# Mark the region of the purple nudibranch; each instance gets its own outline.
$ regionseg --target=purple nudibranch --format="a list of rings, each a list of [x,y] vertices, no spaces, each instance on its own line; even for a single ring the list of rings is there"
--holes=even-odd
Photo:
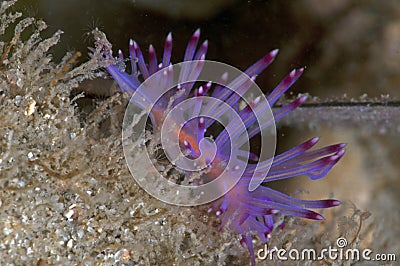
[[[210,212],[215,212],[220,222],[220,229],[228,229],[242,236],[241,242],[249,251],[252,265],[255,265],[255,254],[252,240],[255,235],[263,243],[269,240],[271,232],[277,224],[277,213],[316,220],[324,220],[323,216],[311,210],[337,206],[341,203],[335,199],[315,200],[304,200],[292,197],[267,187],[268,182],[304,175],[314,180],[324,177],[330,170],[342,157],[344,153],[345,144],[341,143],[316,149],[311,149],[318,142],[319,138],[315,137],[274,157],[271,167],[264,180],[262,185],[253,191],[248,190],[250,179],[254,174],[266,174],[254,172],[254,164],[249,163],[241,178],[234,188],[222,197],[211,203]],[[166,38],[162,60],[158,61],[155,49],[151,44],[149,48],[148,62],[145,61],[143,54],[138,44],[132,39],[129,43],[130,62],[131,68],[129,72],[125,72],[116,64],[107,65],[106,69],[116,81],[123,92],[133,94],[143,81],[160,70],[166,71],[162,83],[168,84],[172,76],[171,70],[172,36],[170,32]],[[193,83],[187,83],[175,89],[181,92],[170,105],[170,100],[174,93],[167,93],[160,99],[160,103],[149,114],[155,130],[163,123],[164,113],[168,108],[172,108],[187,98],[201,96],[208,94],[227,103],[234,108],[245,123],[250,138],[258,134],[264,125],[254,126],[256,119],[254,108],[238,108],[239,96],[226,87],[219,85],[210,93],[211,83],[195,88]],[[209,119],[201,117],[189,121],[187,127],[188,129],[181,140],[180,146],[188,151],[187,156],[195,159],[199,152],[199,142],[204,136],[204,131],[214,123]],[[212,180],[220,171],[217,161],[224,161],[228,155],[223,153],[229,146],[227,133],[223,131],[214,139],[217,146],[216,157],[213,162],[209,162],[210,171],[204,174],[205,180]],[[208,46],[207,40],[199,46],[200,30],[196,30],[188,42],[183,61],[204,60]],[[267,97],[270,106],[274,105],[277,101],[296,81],[302,75],[304,68],[292,70]],[[254,80],[275,58],[278,52],[277,48],[271,51],[244,72]],[[274,112],[275,122],[291,112],[306,101],[306,96],[302,96]],[[115,61],[112,56],[111,51],[103,51],[105,58]],[[190,69],[195,76],[201,72],[201,66],[196,65],[197,69]],[[123,61],[124,57],[120,50],[116,60]],[[258,160],[257,155],[250,153],[249,158],[254,161]],[[137,102],[138,107],[144,108],[143,103]],[[258,104],[257,99],[252,102],[253,107]],[[221,82],[226,81],[227,77],[221,76]]]

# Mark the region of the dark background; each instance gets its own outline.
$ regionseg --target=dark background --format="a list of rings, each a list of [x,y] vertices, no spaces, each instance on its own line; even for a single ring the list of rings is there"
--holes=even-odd
[[[41,17],[49,23],[49,33],[61,28],[65,33],[62,38],[62,44],[57,46],[56,55],[71,49],[86,53],[86,46],[93,46],[92,39],[86,34],[96,26],[105,32],[116,49],[120,48],[126,52],[130,37],[135,39],[145,51],[151,42],[160,55],[167,32],[173,32],[174,44],[173,60],[178,63],[182,58],[187,41],[196,28],[201,28],[202,33],[201,38],[209,40],[208,59],[217,60],[244,69],[274,48],[280,48],[280,54],[275,62],[258,79],[259,85],[267,94],[291,69],[306,66],[306,72],[293,88],[293,92],[308,92],[325,100],[345,95],[357,98],[365,93],[372,97],[390,93],[394,98],[399,96],[398,84],[400,65],[400,6],[397,1],[315,0],[283,1],[279,0],[257,1],[223,0],[216,1],[118,0],[111,1],[99,0],[76,0],[62,1],[40,0],[20,0],[18,5],[26,14]]]

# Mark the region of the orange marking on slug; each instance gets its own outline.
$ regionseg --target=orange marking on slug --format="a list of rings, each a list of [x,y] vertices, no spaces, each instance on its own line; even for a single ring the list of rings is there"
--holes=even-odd
[[[184,147],[184,141],[186,140],[197,153],[200,153],[199,147],[196,136],[194,136],[186,131],[184,130],[186,129],[179,130],[181,129],[180,125],[176,124],[173,129],[174,133],[178,134],[179,144]],[[224,169],[226,167],[221,163],[224,162],[217,157],[215,157],[212,162],[212,166],[210,170],[207,174],[210,177],[218,177]],[[163,122],[165,118],[164,115],[164,110],[154,109],[151,111],[153,116],[157,122],[158,125],[162,125]],[[202,161],[203,164],[206,161]]]

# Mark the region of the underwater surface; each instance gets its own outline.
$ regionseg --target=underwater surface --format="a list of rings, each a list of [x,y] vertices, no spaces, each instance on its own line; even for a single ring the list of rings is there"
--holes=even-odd
[[[339,240],[347,240],[343,249],[372,250],[372,256],[386,254],[386,260],[331,258],[292,260],[262,258],[263,240],[253,236],[256,265],[398,265],[400,253],[400,167],[400,3],[394,0],[374,1],[339,0],[259,1],[224,0],[214,1],[166,1],[156,0],[74,1],[22,0],[1,2],[0,49],[0,265],[251,265],[251,256],[240,234],[226,228],[220,230],[221,220],[217,210],[208,211],[213,203],[200,206],[186,207],[167,204],[150,195],[137,184],[126,164],[121,137],[125,110],[129,101],[105,68],[112,61],[122,70],[130,69],[129,60],[104,60],[105,44],[112,45],[113,56],[117,57],[119,48],[127,58],[130,38],[139,43],[147,63],[149,44],[153,45],[160,60],[168,32],[173,36],[171,63],[182,62],[191,35],[199,28],[201,32],[200,42],[208,40],[207,59],[222,62],[244,70],[274,49],[280,49],[275,61],[257,76],[256,83],[267,96],[291,70],[304,67],[304,73],[272,108],[273,112],[301,96],[308,95],[307,101],[276,123],[277,155],[317,136],[321,137],[315,149],[339,143],[347,143],[344,155],[322,179],[313,180],[303,175],[268,183],[268,187],[297,198],[312,200],[335,198],[342,204],[333,208],[315,210],[324,216],[326,220],[316,221],[273,213],[275,228],[269,235],[268,247],[289,250],[338,248]],[[134,153],[132,158],[140,158],[141,153]],[[256,150],[261,144],[254,142]]]

